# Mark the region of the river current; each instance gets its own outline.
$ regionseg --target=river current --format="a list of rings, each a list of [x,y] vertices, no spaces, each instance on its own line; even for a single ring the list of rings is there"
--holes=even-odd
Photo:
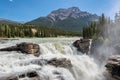
[[[19,80],[104,80],[103,71],[95,61],[95,59],[94,59],[88,55],[84,54],[81,53],[77,51],[77,50],[72,44],[74,41],[80,39],[78,38],[37,38],[29,39],[25,38],[27,39],[10,40],[5,42],[0,43],[0,48],[2,48],[15,45],[22,42],[31,42],[39,44],[40,48],[40,53],[41,53],[39,57],[36,57],[32,55],[23,54],[19,52],[11,51],[13,52],[0,52],[0,80],[2,80],[2,77],[8,76],[10,75],[19,75],[28,71],[36,71],[39,76],[34,78],[30,78],[26,76],[23,78],[19,78],[19,76],[18,76]],[[44,62],[42,66],[37,64],[33,64],[28,62],[41,59],[42,60],[49,60],[53,58],[65,58],[71,61],[72,67],[72,68],[57,67],[50,65],[45,65]],[[54,72],[60,73],[58,74],[54,74]],[[24,63],[30,63],[27,65]],[[20,64],[23,63],[22,65]]]

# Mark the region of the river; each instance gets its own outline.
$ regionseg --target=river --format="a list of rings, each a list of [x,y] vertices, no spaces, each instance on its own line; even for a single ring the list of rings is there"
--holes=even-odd
[[[74,41],[80,39],[76,37],[77,38],[33,38],[29,39],[25,38],[16,40],[9,40],[3,43],[0,43],[0,48],[2,48],[10,46],[23,42],[31,42],[39,44],[40,48],[40,53],[42,54],[38,57],[36,57],[32,55],[23,54],[19,52],[11,51],[13,52],[0,52],[0,78],[5,76],[12,75],[16,75],[18,76],[19,80],[104,80],[103,71],[95,61],[93,58],[87,55],[81,53],[77,51],[77,50],[72,44]],[[29,63],[30,61],[39,60],[39,59],[44,60],[49,60],[53,58],[66,58],[66,59],[71,61],[72,67],[70,68],[60,67],[56,67],[51,65],[47,65],[43,63],[43,66],[36,64]],[[33,71],[33,70],[37,72],[38,76],[37,78],[30,78],[26,76],[23,78],[21,78],[17,75],[19,75],[28,71]],[[54,72],[60,73],[58,74],[54,74]],[[22,65],[20,64],[23,63]],[[27,62],[28,64],[26,65]],[[0,80],[2,80],[1,78]]]

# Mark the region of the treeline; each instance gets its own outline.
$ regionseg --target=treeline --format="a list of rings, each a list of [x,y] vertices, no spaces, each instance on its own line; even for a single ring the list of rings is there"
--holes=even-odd
[[[82,34],[75,32],[70,31],[66,31],[59,29],[44,27],[37,26],[31,25],[17,24],[0,24],[0,37],[1,37],[5,38],[4,37],[8,38],[23,37],[23,38],[26,37],[51,37],[66,36],[79,36]]]
[[[106,38],[108,33],[107,30],[107,25],[111,23],[111,22],[110,18],[106,18],[103,13],[99,18],[99,20],[97,21],[92,22],[89,26],[83,28],[83,38],[87,38],[96,39],[99,37]]]

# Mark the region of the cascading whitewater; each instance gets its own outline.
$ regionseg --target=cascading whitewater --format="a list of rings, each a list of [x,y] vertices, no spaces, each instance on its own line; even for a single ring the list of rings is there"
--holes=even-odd
[[[27,77],[21,78],[18,76],[19,78],[19,80],[104,80],[104,78],[100,69],[94,61],[95,60],[86,55],[80,55],[81,53],[76,50],[76,48],[71,45],[73,41],[77,40],[76,39],[76,38],[73,40],[69,40],[67,39],[56,42],[56,41],[54,42],[40,43],[40,50],[41,54],[40,57],[36,57],[32,55],[21,54],[17,52],[0,52],[0,79],[6,76],[13,75],[20,75],[27,72],[32,71],[36,71],[38,75],[37,77],[33,79],[34,78],[29,78]],[[71,61],[72,67],[69,68],[65,67],[56,67],[53,65],[46,64],[46,60],[48,61],[53,58],[66,58],[66,59]],[[42,65],[34,64],[37,61],[41,60]]]

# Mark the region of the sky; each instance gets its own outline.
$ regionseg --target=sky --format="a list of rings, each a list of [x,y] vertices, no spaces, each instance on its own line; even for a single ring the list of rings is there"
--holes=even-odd
[[[89,12],[93,14],[102,15],[100,14],[105,13],[106,16],[113,18],[113,17],[115,13],[116,12],[120,10],[120,0],[0,0],[0,18],[4,18],[16,21],[26,21],[24,22],[29,21],[35,19],[42,16],[47,16],[51,11],[61,8],[78,7],[79,7],[80,10]]]

